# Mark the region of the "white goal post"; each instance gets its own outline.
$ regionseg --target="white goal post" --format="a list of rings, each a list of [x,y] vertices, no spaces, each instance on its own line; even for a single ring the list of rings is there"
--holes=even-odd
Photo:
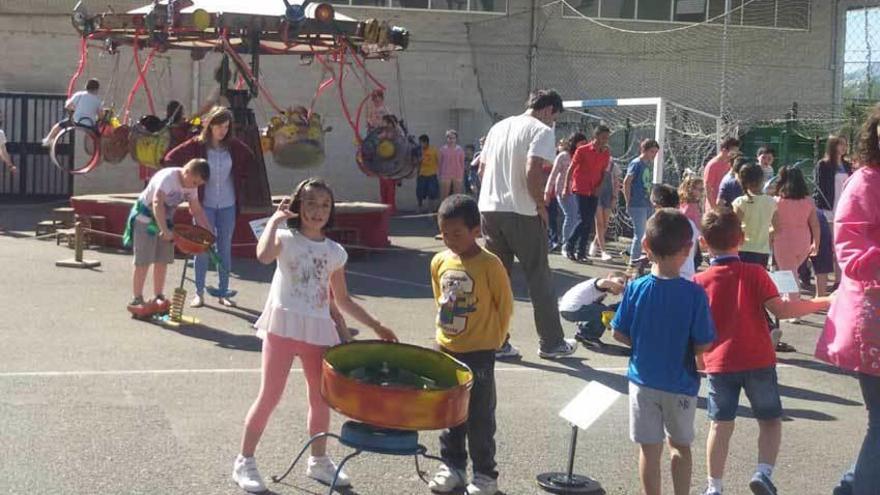
[[[721,117],[670,101],[660,97],[646,97],[642,98],[634,98],[571,100],[563,101],[563,107],[601,120],[602,117],[588,113],[590,109],[595,109],[619,107],[653,107],[655,115],[654,137],[660,146],[659,151],[655,159],[653,171],[653,183],[658,184],[663,182],[666,144],[667,122],[667,106],[672,105],[686,111],[711,119],[715,121],[716,142],[716,148],[720,143],[723,127],[723,122]]]

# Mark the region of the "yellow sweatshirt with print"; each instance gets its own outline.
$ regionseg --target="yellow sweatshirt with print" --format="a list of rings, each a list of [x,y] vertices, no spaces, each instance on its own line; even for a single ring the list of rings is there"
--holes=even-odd
[[[478,255],[465,260],[448,250],[436,254],[431,263],[431,280],[437,309],[436,324],[436,340],[443,348],[459,353],[498,349],[505,342],[513,308],[513,297],[510,281],[502,262],[491,253],[483,249]]]

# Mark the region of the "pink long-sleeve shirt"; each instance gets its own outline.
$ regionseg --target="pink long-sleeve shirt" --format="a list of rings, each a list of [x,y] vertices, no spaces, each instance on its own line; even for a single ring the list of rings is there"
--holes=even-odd
[[[843,273],[842,281],[832,304],[816,349],[816,357],[846,370],[880,376],[880,208],[880,167],[861,167],[848,180],[839,201],[834,223],[834,248]]]

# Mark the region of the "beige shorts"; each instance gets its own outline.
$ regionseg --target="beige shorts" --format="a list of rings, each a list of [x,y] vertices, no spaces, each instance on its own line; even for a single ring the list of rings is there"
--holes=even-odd
[[[654,444],[663,443],[667,437],[672,444],[679,446],[688,446],[693,442],[695,435],[694,424],[697,401],[697,397],[681,394],[676,394],[646,387],[630,382],[629,387],[630,413],[630,432],[632,441],[641,444]]]
[[[133,223],[133,249],[134,255],[133,264],[137,266],[143,266],[156,263],[169,264],[173,263],[174,257],[174,246],[172,241],[166,241],[159,239],[158,235],[151,235],[147,230],[148,224],[135,219]]]

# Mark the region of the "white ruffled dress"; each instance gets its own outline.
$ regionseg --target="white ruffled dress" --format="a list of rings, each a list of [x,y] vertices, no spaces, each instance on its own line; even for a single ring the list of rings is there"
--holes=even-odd
[[[330,299],[329,280],[331,273],[344,266],[348,255],[341,245],[327,238],[322,241],[313,241],[296,230],[280,229],[276,235],[282,246],[264,309],[255,325],[259,337],[265,339],[268,332],[284,337],[320,346],[330,346],[338,344],[340,340],[330,315],[329,306]]]

